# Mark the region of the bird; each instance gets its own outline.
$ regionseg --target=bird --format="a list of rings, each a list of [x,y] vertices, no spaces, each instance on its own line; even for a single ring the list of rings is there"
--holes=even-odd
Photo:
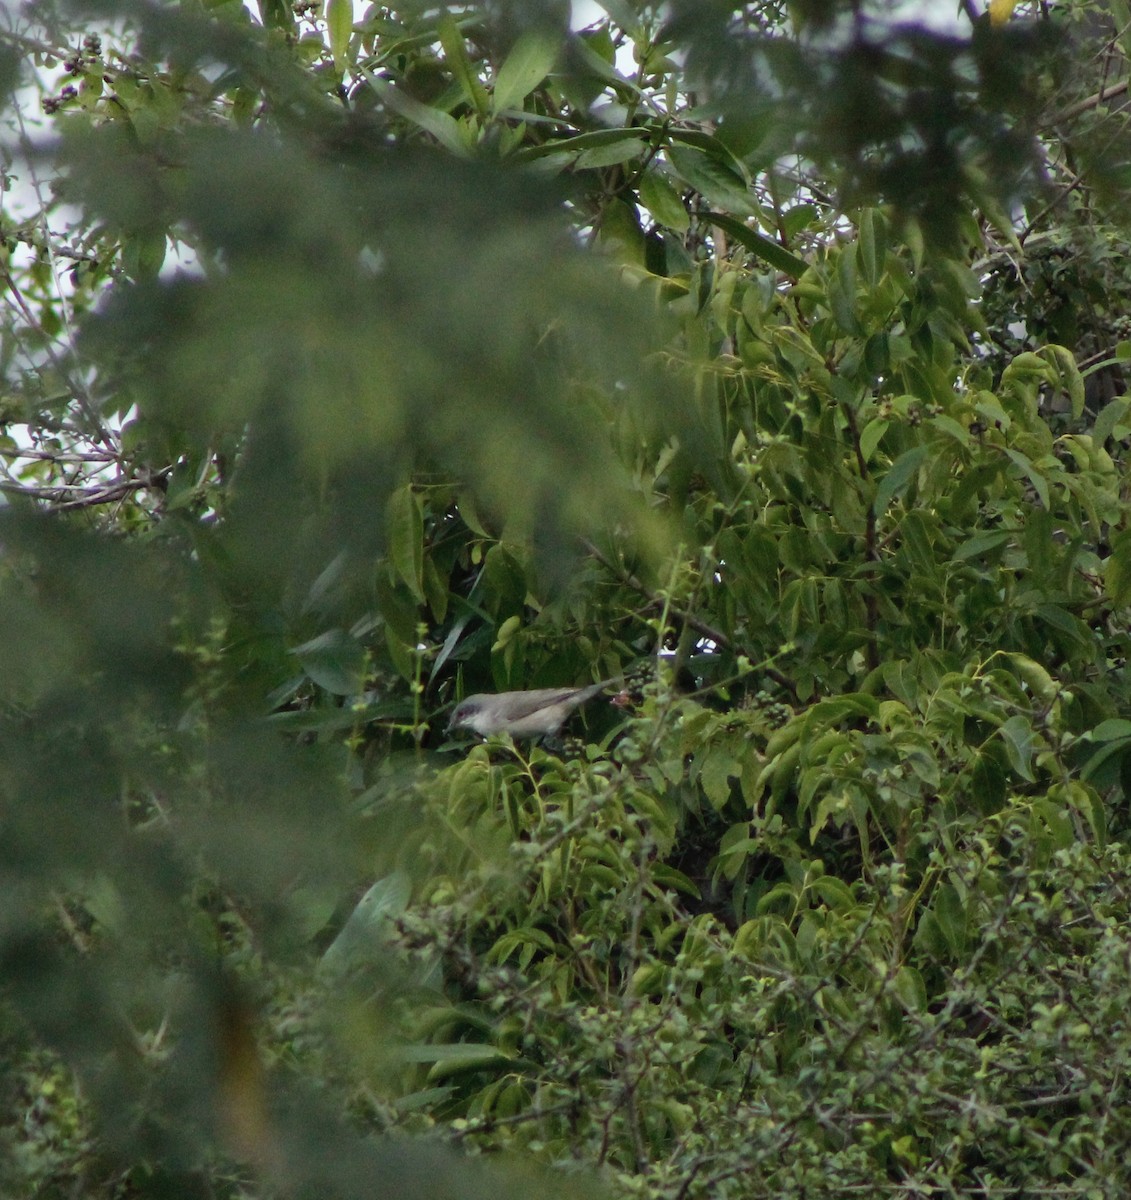
[[[483,737],[505,733],[515,739],[553,737],[572,713],[579,707],[609,687],[614,681],[610,679],[586,686],[521,690],[496,693],[478,693],[463,699],[452,712],[446,732],[467,727]]]

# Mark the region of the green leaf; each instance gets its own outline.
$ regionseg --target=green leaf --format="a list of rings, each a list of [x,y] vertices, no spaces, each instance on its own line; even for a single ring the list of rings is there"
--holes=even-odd
[[[886,254],[886,222],[882,214],[877,209],[867,209],[861,215],[858,227],[859,232],[857,250],[857,260],[865,283],[870,287],[875,288],[883,271],[883,267]]]
[[[571,137],[550,140],[540,145],[522,148],[513,155],[513,161],[528,161],[549,155],[567,152],[579,152],[598,147],[621,143],[627,137],[634,137],[642,141],[648,135],[644,129],[622,128],[597,130]]]
[[[931,427],[940,431],[956,441],[963,446],[968,446],[972,440],[969,429],[947,414],[939,414],[930,418]]]
[[[305,673],[318,686],[335,695],[357,696],[362,690],[366,659],[365,651],[355,637],[339,628],[326,632],[290,651],[299,661]]]
[[[448,609],[450,598],[447,582],[441,575],[435,559],[430,555],[424,558],[423,582],[429,608],[436,621],[442,623],[445,619]]]
[[[289,30],[294,27],[294,15],[290,4],[285,0],[257,0],[257,4],[264,27],[274,27]]]
[[[366,70],[366,78],[385,104],[432,136],[450,152],[466,158],[468,148],[457,121],[448,113],[420,102],[388,81]]]
[[[1034,798],[1032,803],[1033,815],[1038,819],[1050,836],[1055,849],[1064,850],[1076,840],[1073,824],[1063,804],[1053,799],[1051,795]]]
[[[1085,385],[1074,356],[1070,350],[1062,346],[1054,344],[1044,347],[1041,352],[1051,363],[1058,373],[1060,385],[1068,395],[1073,418],[1079,419],[1083,412],[1085,400]]]
[[[671,142],[689,146],[702,151],[725,167],[748,188],[750,183],[750,176],[744,164],[721,139],[702,130],[678,126],[673,127],[666,123],[651,125],[652,130],[657,136],[665,137]]]
[[[1098,786],[1111,786],[1112,767],[1119,768],[1131,753],[1131,736],[1106,741],[1088,758],[1081,771],[1081,779],[1086,783],[1096,782]]]
[[[845,912],[850,911],[858,905],[850,889],[844,882],[834,877],[825,875],[812,881],[811,888],[831,910]]]
[[[856,310],[856,276],[854,256],[845,249],[836,260],[836,271],[829,280],[827,288],[827,298],[829,306],[837,323],[844,332],[854,336],[860,336],[863,332]]]
[[[1060,694],[1060,685],[1054,682],[1053,677],[1037,662],[1026,654],[1011,652],[1004,655],[1006,659],[1036,699],[1043,704],[1051,704]]]
[[[638,265],[643,265],[645,251],[644,238],[635,209],[622,200],[614,200],[606,205],[601,215],[599,234],[602,242],[617,247],[623,260]]]
[[[814,224],[820,215],[820,210],[813,203],[800,203],[787,210],[782,217],[781,226],[787,238],[792,239],[798,233]]]
[[[1051,704],[1060,693],[1060,687],[1044,667],[1029,657],[1017,652],[1007,652],[1004,656],[1030,691],[1033,696],[1043,704]]]
[[[386,527],[389,545],[388,558],[396,574],[407,586],[418,603],[425,603],[423,572],[423,513],[420,498],[409,485],[394,492],[389,498],[386,509]]]
[[[933,907],[934,917],[950,951],[956,956],[960,956],[966,947],[966,911],[961,899],[953,886],[949,884],[942,884],[938,890]]]
[[[714,208],[720,208],[744,216],[754,216],[757,212],[757,207],[745,181],[730,168],[717,159],[697,150],[685,147],[669,146],[666,153],[669,160],[679,176]]]
[[[347,564],[347,556],[344,552],[337,554],[319,574],[309,588],[302,608],[303,614],[327,611],[333,605],[335,597],[342,587]]]
[[[690,218],[679,193],[658,170],[650,169],[642,176],[639,187],[640,202],[658,222],[668,228],[681,233],[686,231],[690,224]]]
[[[407,1063],[436,1063],[441,1069],[438,1074],[448,1073],[459,1066],[476,1065],[506,1059],[496,1047],[479,1043],[448,1043],[435,1045],[415,1044],[385,1048],[391,1060]]]
[[[915,937],[915,944],[918,949],[940,959],[944,958],[948,952],[948,944],[936,915],[932,910],[922,912],[917,925]]]
[[[486,90],[476,74],[475,69],[468,55],[463,32],[451,13],[445,12],[438,23],[437,29],[440,41],[445,53],[446,60],[467,98],[481,118],[486,118],[490,111],[490,103]]]
[[[1043,507],[1048,510],[1050,500],[1048,482],[1028,456],[1006,445],[1004,452],[1029,480]]]
[[[584,150],[577,158],[576,165],[579,169],[594,169],[619,164],[637,157],[643,149],[643,143],[640,137],[629,133],[619,139]]]
[[[370,722],[391,720],[401,722],[410,721],[412,716],[411,704],[400,698],[389,702],[368,704],[354,703],[346,707],[320,708],[272,713],[268,719],[271,726],[290,734],[309,733],[338,733],[353,731]]]
[[[338,934],[323,955],[320,964],[324,969],[339,971],[372,963],[383,951],[391,946],[394,932],[392,922],[406,910],[411,891],[410,881],[404,874],[397,872],[374,883],[361,898]]]
[[[894,980],[895,991],[902,1005],[910,1012],[918,1014],[926,1013],[927,1007],[927,996],[925,984],[919,971],[912,966],[904,965],[899,968]]]
[[[908,486],[928,457],[929,449],[924,446],[919,446],[905,452],[897,458],[879,484],[873,504],[873,511],[877,517],[882,515],[887,509],[892,500]]]
[[[870,420],[861,432],[860,439],[860,450],[862,458],[866,463],[870,461],[876,449],[890,425],[889,420],[879,417]]]
[[[643,92],[638,85],[620,73],[593,48],[586,37],[581,37],[574,40],[571,45],[571,53],[576,57],[578,65],[589,71],[599,79],[617,89],[635,97],[643,97]]]
[[[859,692],[846,694],[827,700],[823,700],[813,705],[803,719],[803,727],[806,740],[812,737],[814,731],[819,728],[831,726],[843,720],[854,718],[875,719],[879,713],[879,702],[874,696]]]
[[[1097,444],[1102,446],[1106,440],[1112,436],[1117,425],[1122,424],[1131,405],[1131,399],[1124,396],[1115,398],[1103,408],[1096,418],[1093,430],[1093,436]]]
[[[559,51],[559,43],[542,27],[526,31],[520,35],[497,73],[491,102],[493,111],[497,114],[503,110],[521,106],[522,102],[546,77],[553,67]]]
[[[598,0],[600,6],[613,20],[622,29],[630,31],[639,23],[639,17],[629,0]]]
[[[723,749],[719,749],[707,753],[700,768],[699,779],[704,791],[715,811],[721,811],[728,801],[731,793],[731,778],[737,779],[741,772],[741,765],[730,753]]]
[[[1039,619],[1054,628],[1058,629],[1082,646],[1090,645],[1092,641],[1091,631],[1088,625],[1059,605],[1046,603],[1037,605],[1034,612]]]
[[[143,281],[155,279],[163,266],[167,250],[167,240],[163,231],[151,230],[131,234],[124,239],[122,249],[122,264],[127,273],[134,278]]]
[[[346,57],[352,32],[353,18],[353,0],[328,0],[325,9],[330,48],[336,67],[340,70],[344,70],[347,61]]]
[[[698,886],[682,872],[666,864],[658,863],[652,868],[652,874],[657,884],[668,887],[697,899],[701,897],[701,892]]]
[[[1104,581],[1105,589],[1114,605],[1121,607],[1131,602],[1131,530],[1124,529],[1111,537],[1111,551],[1104,565]]]
[[[793,280],[799,279],[808,268],[808,264],[775,242],[730,216],[713,211],[702,214],[702,219],[717,226],[734,238],[755,256],[762,259]]]
[[[1098,742],[1109,742],[1124,739],[1131,739],[1131,720],[1120,718],[1111,718],[1102,722],[1089,732],[1087,736],[1090,740]]]
[[[1011,530],[995,530],[974,535],[955,549],[951,560],[959,562],[983,556],[1008,544],[1015,536]]]
[[[1063,796],[1067,803],[1084,817],[1088,824],[1096,845],[1102,849],[1107,844],[1107,819],[1104,804],[1096,789],[1078,780],[1070,780],[1049,790],[1050,796],[1059,799]]]
[[[1018,714],[1006,720],[1001,726],[999,731],[1004,740],[1008,758],[1013,769],[1025,780],[1031,782],[1035,781],[1031,763],[1037,740],[1028,718]]]

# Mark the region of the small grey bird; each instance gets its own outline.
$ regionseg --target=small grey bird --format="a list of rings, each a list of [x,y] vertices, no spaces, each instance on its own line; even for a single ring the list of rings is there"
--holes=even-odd
[[[568,687],[514,691],[491,694],[475,694],[462,700],[453,711],[447,726],[447,732],[461,728],[469,728],[482,736],[505,733],[516,739],[555,735],[574,710],[609,687],[612,679],[583,687]]]

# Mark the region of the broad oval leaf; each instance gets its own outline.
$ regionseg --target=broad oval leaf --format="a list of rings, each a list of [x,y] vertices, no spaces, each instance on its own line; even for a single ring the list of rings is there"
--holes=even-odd
[[[659,223],[677,232],[685,232],[690,224],[690,217],[677,190],[658,171],[650,170],[641,177],[639,188],[640,202]]]

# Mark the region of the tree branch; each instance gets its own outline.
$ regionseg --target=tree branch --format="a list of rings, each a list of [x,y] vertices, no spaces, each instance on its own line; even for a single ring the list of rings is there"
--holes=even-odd
[[[587,552],[628,587],[643,596],[650,607],[662,611],[666,606],[667,611],[701,636],[733,654],[739,653],[733,641],[728,635],[692,613],[651,590],[633,575],[610,561],[595,544],[584,538],[582,543]],[[764,674],[789,693],[796,701],[798,697],[794,682],[781,672],[768,665],[760,668]]]
[[[1054,126],[1073,119],[1085,112],[1095,108],[1107,100],[1127,92],[1131,83],[1131,79],[1115,83],[1080,101],[1067,107],[1050,118],[1047,126]]]

